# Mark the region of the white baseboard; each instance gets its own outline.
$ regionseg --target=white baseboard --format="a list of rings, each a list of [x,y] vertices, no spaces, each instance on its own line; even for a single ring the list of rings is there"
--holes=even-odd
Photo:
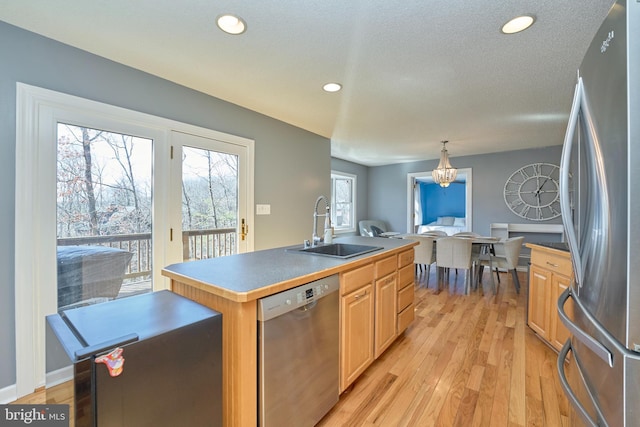
[[[52,387],[68,381],[73,379],[73,365],[69,365],[69,366],[59,369],[55,371],[46,373],[46,381],[47,387]]]
[[[46,383],[49,388],[73,379],[73,366],[71,365],[46,374]],[[18,399],[17,392],[17,386],[14,384],[1,389],[0,390],[0,404],[7,404]]]
[[[17,389],[15,384],[14,384],[7,387],[0,389],[0,404],[7,404],[16,400],[17,398]]]

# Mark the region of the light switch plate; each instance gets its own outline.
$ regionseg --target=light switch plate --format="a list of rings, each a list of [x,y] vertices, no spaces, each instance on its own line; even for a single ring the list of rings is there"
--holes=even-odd
[[[270,213],[270,205],[268,204],[257,204],[256,207],[256,215],[269,215]]]

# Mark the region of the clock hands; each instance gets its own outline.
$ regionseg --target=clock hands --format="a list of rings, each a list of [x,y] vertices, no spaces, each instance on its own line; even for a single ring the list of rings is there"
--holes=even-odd
[[[535,197],[536,197],[538,201],[538,205],[539,207],[541,202],[541,198],[540,194],[542,191],[542,189],[546,183],[550,178],[551,177],[546,177],[546,178],[538,188],[535,193]]]

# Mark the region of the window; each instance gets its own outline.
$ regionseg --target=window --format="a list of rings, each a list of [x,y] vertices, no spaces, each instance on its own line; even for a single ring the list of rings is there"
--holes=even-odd
[[[16,242],[15,246],[16,366],[16,396],[21,397],[44,385],[68,379],[71,371],[68,366],[50,366],[45,356],[45,316],[56,313],[59,307],[96,302],[133,293],[168,288],[169,280],[161,275],[161,266],[180,261],[194,233],[180,228],[181,208],[181,177],[190,164],[182,166],[182,147],[186,145],[233,154],[238,162],[229,164],[238,172],[233,205],[243,224],[252,222],[253,186],[253,141],[231,135],[27,85],[17,83],[16,180]],[[82,256],[97,254],[102,258],[117,259],[116,284],[104,295],[104,286],[92,286],[101,293],[84,293],[88,276],[76,274],[71,268],[76,263],[68,263],[58,270],[60,247],[66,260],[75,255],[73,249],[79,249]],[[251,235],[246,232],[237,240],[234,249],[242,252],[253,249]],[[106,261],[92,277],[102,282],[116,273],[116,268],[105,267]],[[232,185],[226,173],[218,173],[225,178],[226,190]],[[200,210],[192,208],[191,215],[199,214]],[[239,235],[238,227],[229,226]],[[201,246],[196,256],[203,256]]]
[[[355,231],[356,205],[356,176],[342,172],[332,171],[331,178],[332,183],[331,204],[331,215],[332,223],[336,232],[351,232]]]

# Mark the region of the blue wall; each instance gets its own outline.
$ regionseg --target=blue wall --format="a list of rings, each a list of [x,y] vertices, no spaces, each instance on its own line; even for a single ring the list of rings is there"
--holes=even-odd
[[[422,220],[421,224],[427,224],[436,221],[437,217],[444,216],[465,217],[466,210],[465,208],[466,184],[462,182],[455,182],[444,188],[437,184],[420,182],[420,194],[422,210]]]

